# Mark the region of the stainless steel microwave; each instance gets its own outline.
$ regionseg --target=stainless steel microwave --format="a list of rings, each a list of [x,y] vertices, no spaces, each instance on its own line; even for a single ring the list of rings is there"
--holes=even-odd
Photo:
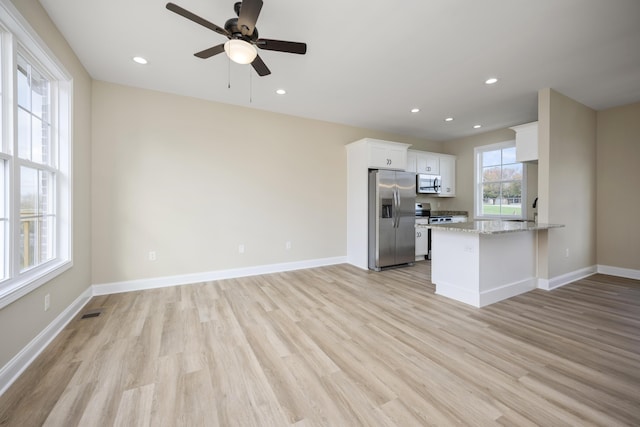
[[[441,175],[421,174],[417,174],[417,180],[416,185],[417,193],[434,193],[436,194],[441,192]]]

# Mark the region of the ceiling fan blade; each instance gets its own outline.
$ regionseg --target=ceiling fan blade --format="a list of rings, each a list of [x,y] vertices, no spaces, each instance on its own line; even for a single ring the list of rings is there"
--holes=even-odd
[[[265,50],[270,50],[290,53],[301,54],[305,54],[307,49],[306,43],[293,42],[289,41],[285,41],[269,39],[261,39],[256,40],[255,45],[258,47]]]
[[[228,31],[204,19],[181,7],[173,3],[170,2],[166,4],[166,8],[171,11],[184,17],[196,23],[214,31],[226,37],[231,37]]]
[[[250,36],[254,31],[255,25],[257,20],[263,4],[263,0],[243,0],[241,6],[237,24],[243,35]]]
[[[218,54],[224,51],[224,44],[220,44],[215,46],[196,53],[194,55],[199,58],[206,59]]]
[[[265,76],[271,74],[270,70],[268,68],[264,62],[262,60],[259,55],[258,55],[251,64],[252,66],[259,76]]]

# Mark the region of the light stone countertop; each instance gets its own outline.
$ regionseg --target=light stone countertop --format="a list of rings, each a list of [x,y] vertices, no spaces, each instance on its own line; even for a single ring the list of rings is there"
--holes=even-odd
[[[545,230],[553,228],[560,228],[565,226],[562,224],[550,224],[538,223],[531,221],[486,220],[472,221],[461,223],[429,224],[417,224],[415,228],[427,228],[451,231],[463,232],[477,234],[496,234],[516,232]]]

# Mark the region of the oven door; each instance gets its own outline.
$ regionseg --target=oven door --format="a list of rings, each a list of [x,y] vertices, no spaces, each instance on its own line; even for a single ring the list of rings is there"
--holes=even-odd
[[[441,189],[441,178],[439,175],[419,174],[418,173],[417,178],[416,189],[417,193],[421,193],[434,194],[440,193]]]

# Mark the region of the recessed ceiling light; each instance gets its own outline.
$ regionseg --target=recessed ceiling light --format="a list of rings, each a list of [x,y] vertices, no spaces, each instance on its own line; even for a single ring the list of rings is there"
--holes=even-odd
[[[477,129],[483,127],[481,126],[483,125],[477,124],[472,127],[475,129]]]
[[[446,122],[450,122],[454,120],[454,118],[452,117],[448,117],[443,120]]]
[[[417,113],[421,110],[418,108],[413,108],[412,110],[411,108],[411,113]]]
[[[493,77],[494,78],[490,78],[485,81],[485,84],[490,85],[497,83],[498,79]]]
[[[286,94],[286,90],[282,89],[277,89],[276,92],[278,95],[282,95]]]
[[[139,64],[145,65],[149,62],[144,58],[139,56],[135,56],[134,58],[133,56],[133,61]]]

